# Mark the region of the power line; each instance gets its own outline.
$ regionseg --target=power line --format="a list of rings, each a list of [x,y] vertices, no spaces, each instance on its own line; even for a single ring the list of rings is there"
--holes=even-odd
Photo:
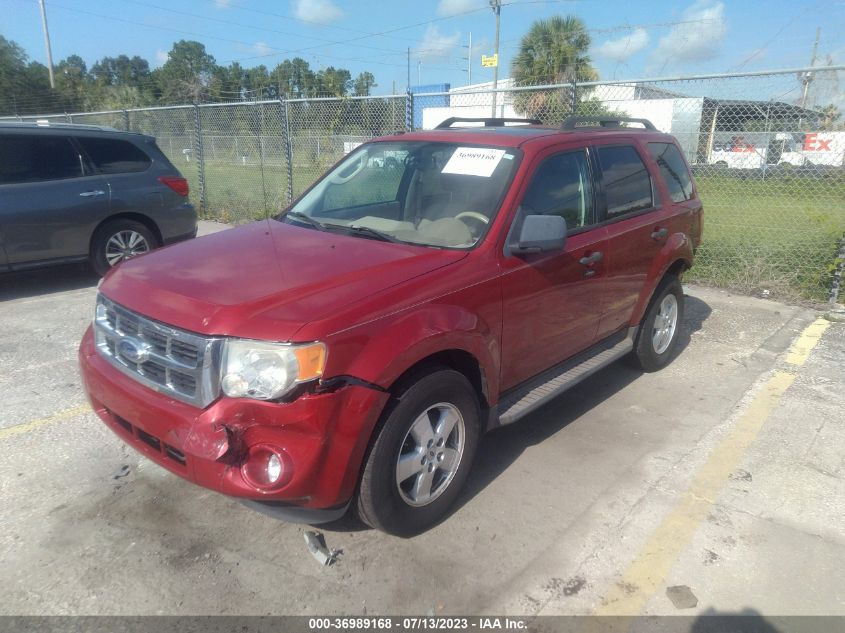
[[[267,16],[309,24],[315,26],[356,33],[367,35],[377,35],[364,30],[328,24],[325,23],[293,16],[266,11],[244,6],[240,4],[231,4],[226,8]],[[408,38],[395,37],[390,35],[381,34],[378,36],[405,42],[410,41]],[[207,0],[209,4],[216,4],[216,0]]]
[[[253,47],[254,43],[164,26],[148,24],[125,18],[103,14],[58,4],[52,2],[51,6],[68,12],[77,13],[152,29],[174,32],[195,37],[222,41],[248,47]],[[236,58],[224,61],[223,64],[284,55],[289,55],[319,48],[324,45],[322,44],[299,48],[289,49],[281,49],[266,45],[275,52],[265,54]],[[403,67],[403,64],[385,62],[378,59],[366,59],[321,53],[316,57],[324,57],[386,66]],[[360,37],[345,41],[331,41],[335,44],[348,44],[355,40],[364,39]],[[449,70],[458,70],[458,67],[436,66],[431,67]],[[387,49],[375,49],[397,54],[401,52]],[[145,4],[132,0],[122,0],[141,4]],[[187,14],[193,17],[204,17],[194,14]],[[411,27],[400,27],[391,30],[398,30]],[[27,0],[15,0],[19,2],[27,2]]]
[[[119,0],[122,2],[155,9],[175,14],[242,28],[246,28],[281,35],[292,37],[300,37],[302,33],[292,33],[266,27],[250,25],[238,22],[170,8],[137,0]],[[385,52],[394,53],[399,53],[400,51],[362,44],[353,43],[352,46]],[[338,40],[333,40],[312,36],[311,39],[317,40],[329,44],[345,44],[345,42]]]
[[[393,28],[378,32],[368,34],[340,42],[346,44],[370,37],[383,36],[387,34],[393,33],[450,19],[483,11],[488,7],[482,7],[465,11],[455,14],[432,19],[404,26]],[[246,58],[241,58],[241,60],[254,59],[276,55],[275,53],[265,54]],[[300,52],[320,47],[316,45],[297,49],[291,52]]]

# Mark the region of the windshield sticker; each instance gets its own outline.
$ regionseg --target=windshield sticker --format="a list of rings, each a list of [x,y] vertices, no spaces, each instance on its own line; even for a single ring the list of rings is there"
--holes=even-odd
[[[463,147],[458,147],[444,167],[441,173],[490,177],[505,154],[505,150],[498,149]]]

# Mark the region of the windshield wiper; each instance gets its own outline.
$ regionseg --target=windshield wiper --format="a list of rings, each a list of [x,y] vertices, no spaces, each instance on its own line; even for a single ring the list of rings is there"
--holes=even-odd
[[[289,211],[281,217],[283,218],[290,217],[295,220],[309,225],[320,230],[326,231],[327,229],[326,225],[310,217],[303,213],[296,211]]]
[[[346,226],[336,225],[337,226],[352,232],[373,237],[382,241],[392,242],[394,243],[401,242],[397,238],[389,234],[366,226],[354,225],[350,225]]]

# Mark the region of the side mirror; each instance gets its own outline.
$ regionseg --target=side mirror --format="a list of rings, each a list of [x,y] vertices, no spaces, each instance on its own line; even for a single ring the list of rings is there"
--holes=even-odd
[[[565,247],[567,230],[565,218],[557,215],[524,215],[520,231],[512,231],[507,247],[509,254],[513,255],[538,253],[559,250]]]

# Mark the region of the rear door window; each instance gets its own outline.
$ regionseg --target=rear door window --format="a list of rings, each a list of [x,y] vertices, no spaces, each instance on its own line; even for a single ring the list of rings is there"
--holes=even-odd
[[[673,202],[681,202],[691,199],[693,194],[692,178],[678,148],[672,143],[648,143],[649,150],[659,167],[662,176],[665,181]]]
[[[653,208],[653,199],[651,177],[637,150],[628,144],[619,146],[599,146],[597,151],[602,171],[602,180],[606,201],[608,218],[646,209]]]
[[[0,184],[12,184],[60,180],[85,176],[82,160],[78,152],[69,139],[61,136],[21,135],[14,134],[0,136]]]
[[[83,148],[97,168],[104,174],[115,174],[145,171],[151,165],[151,160],[147,154],[130,142],[116,139],[85,137],[77,137],[77,141]]]

